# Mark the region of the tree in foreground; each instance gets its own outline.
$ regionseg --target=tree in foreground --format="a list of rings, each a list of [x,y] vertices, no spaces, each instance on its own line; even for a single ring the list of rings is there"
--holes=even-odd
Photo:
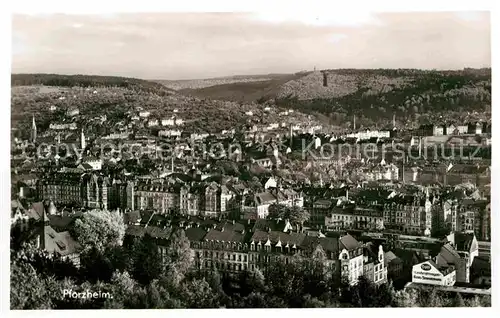
[[[150,283],[153,279],[157,279],[163,272],[163,267],[160,255],[159,254],[158,247],[153,237],[147,234],[145,234],[140,240],[136,241],[133,247],[133,265],[132,276],[141,284],[146,285]]]
[[[52,307],[51,296],[47,287],[47,283],[36,271],[29,263],[13,262],[11,266],[10,295],[11,309],[49,309]]]
[[[165,265],[165,269],[166,273],[170,273],[172,280],[176,285],[183,279],[185,274],[189,271],[192,265],[194,256],[192,250],[191,250],[189,241],[182,229],[178,229],[172,233],[168,242],[165,253],[163,262]]]
[[[74,231],[77,241],[82,245],[84,249],[89,249],[94,247],[101,250],[109,246],[116,246],[122,244],[125,233],[125,225],[122,216],[117,212],[101,210],[93,210],[83,214],[83,216],[75,221]]]

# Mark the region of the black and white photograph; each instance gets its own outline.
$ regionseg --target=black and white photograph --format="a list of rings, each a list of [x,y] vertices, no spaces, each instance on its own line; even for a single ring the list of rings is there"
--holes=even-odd
[[[75,12],[11,13],[10,136],[10,165],[2,192],[10,192],[10,247],[5,249],[5,264],[10,252],[10,310],[109,309],[174,309],[492,307],[492,190],[492,42],[490,10],[365,11],[359,10],[286,10],[214,12]]]

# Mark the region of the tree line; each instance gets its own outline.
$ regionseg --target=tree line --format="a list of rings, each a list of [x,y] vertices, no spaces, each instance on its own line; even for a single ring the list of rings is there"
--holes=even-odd
[[[161,238],[165,251],[160,253],[158,239],[147,234],[140,236],[125,236],[123,220],[117,212],[95,211],[76,220],[74,234],[82,245],[79,269],[68,261],[42,251],[28,243],[11,248],[11,309],[91,309],[216,308],[310,308],[341,307],[432,307],[491,306],[491,297],[463,297],[458,294],[449,295],[436,290],[424,291],[395,290],[391,283],[376,285],[363,276],[355,287],[339,281],[319,259],[295,259],[287,264],[279,261],[261,270],[231,275],[212,269],[200,269],[193,267],[194,255],[183,229],[171,229]],[[113,297],[89,298],[72,298],[65,295],[64,290],[75,292],[99,292]],[[289,217],[296,222],[301,222],[304,216],[299,215],[292,209],[280,209],[277,205],[273,210],[273,215]]]

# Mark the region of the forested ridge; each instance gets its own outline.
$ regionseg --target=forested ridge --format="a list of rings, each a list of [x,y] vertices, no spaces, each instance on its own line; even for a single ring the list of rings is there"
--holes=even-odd
[[[171,90],[160,84],[153,82],[140,79],[123,77],[109,76],[85,75],[71,75],[49,74],[38,74],[11,74],[11,86],[23,86],[40,85],[66,87],[119,87],[156,93],[164,94]]]
[[[286,83],[278,95],[277,104],[295,109],[307,113],[318,113],[328,116],[333,123],[351,122],[353,115],[357,116],[358,123],[366,125],[381,123],[389,123],[394,115],[403,122],[411,120],[421,123],[436,121],[441,116],[447,115],[447,119],[459,121],[463,120],[472,113],[485,114],[485,120],[491,108],[491,69],[466,69],[458,71],[429,71],[406,69],[389,69],[371,70],[344,69],[340,70],[327,70],[310,74],[297,80]]]

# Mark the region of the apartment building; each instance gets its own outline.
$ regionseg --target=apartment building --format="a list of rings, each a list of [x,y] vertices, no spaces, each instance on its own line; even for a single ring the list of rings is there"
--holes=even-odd
[[[38,196],[40,200],[51,200],[57,205],[64,205],[91,208],[106,209],[111,209],[116,207],[109,205],[109,201],[116,202],[113,196],[115,192],[110,190],[113,186],[108,177],[95,173],[85,173],[80,169],[72,169],[68,168],[59,171],[39,180],[37,187]]]
[[[228,221],[197,217],[189,217],[175,225],[183,228],[189,241],[194,254],[194,267],[203,270],[217,269],[224,274],[233,274],[244,271],[254,271],[258,269],[265,272],[270,265],[277,262],[282,262],[286,264],[298,259],[306,260],[308,259],[323,262],[326,273],[335,276],[339,282],[343,279],[354,285],[363,273],[364,256],[362,244],[349,235],[339,236],[309,235],[286,221],[266,220],[262,219],[255,221]],[[127,234],[136,237],[140,237],[146,232],[157,238],[161,256],[164,242],[172,228],[163,226],[148,216],[149,225],[128,225]],[[380,260],[369,260],[376,263],[374,279],[379,282],[384,275]]]
[[[325,225],[327,229],[338,231],[345,229],[381,230],[384,229],[384,212],[381,205],[375,205],[368,207],[349,205],[348,206],[338,207],[334,207],[330,215],[325,218]]]

